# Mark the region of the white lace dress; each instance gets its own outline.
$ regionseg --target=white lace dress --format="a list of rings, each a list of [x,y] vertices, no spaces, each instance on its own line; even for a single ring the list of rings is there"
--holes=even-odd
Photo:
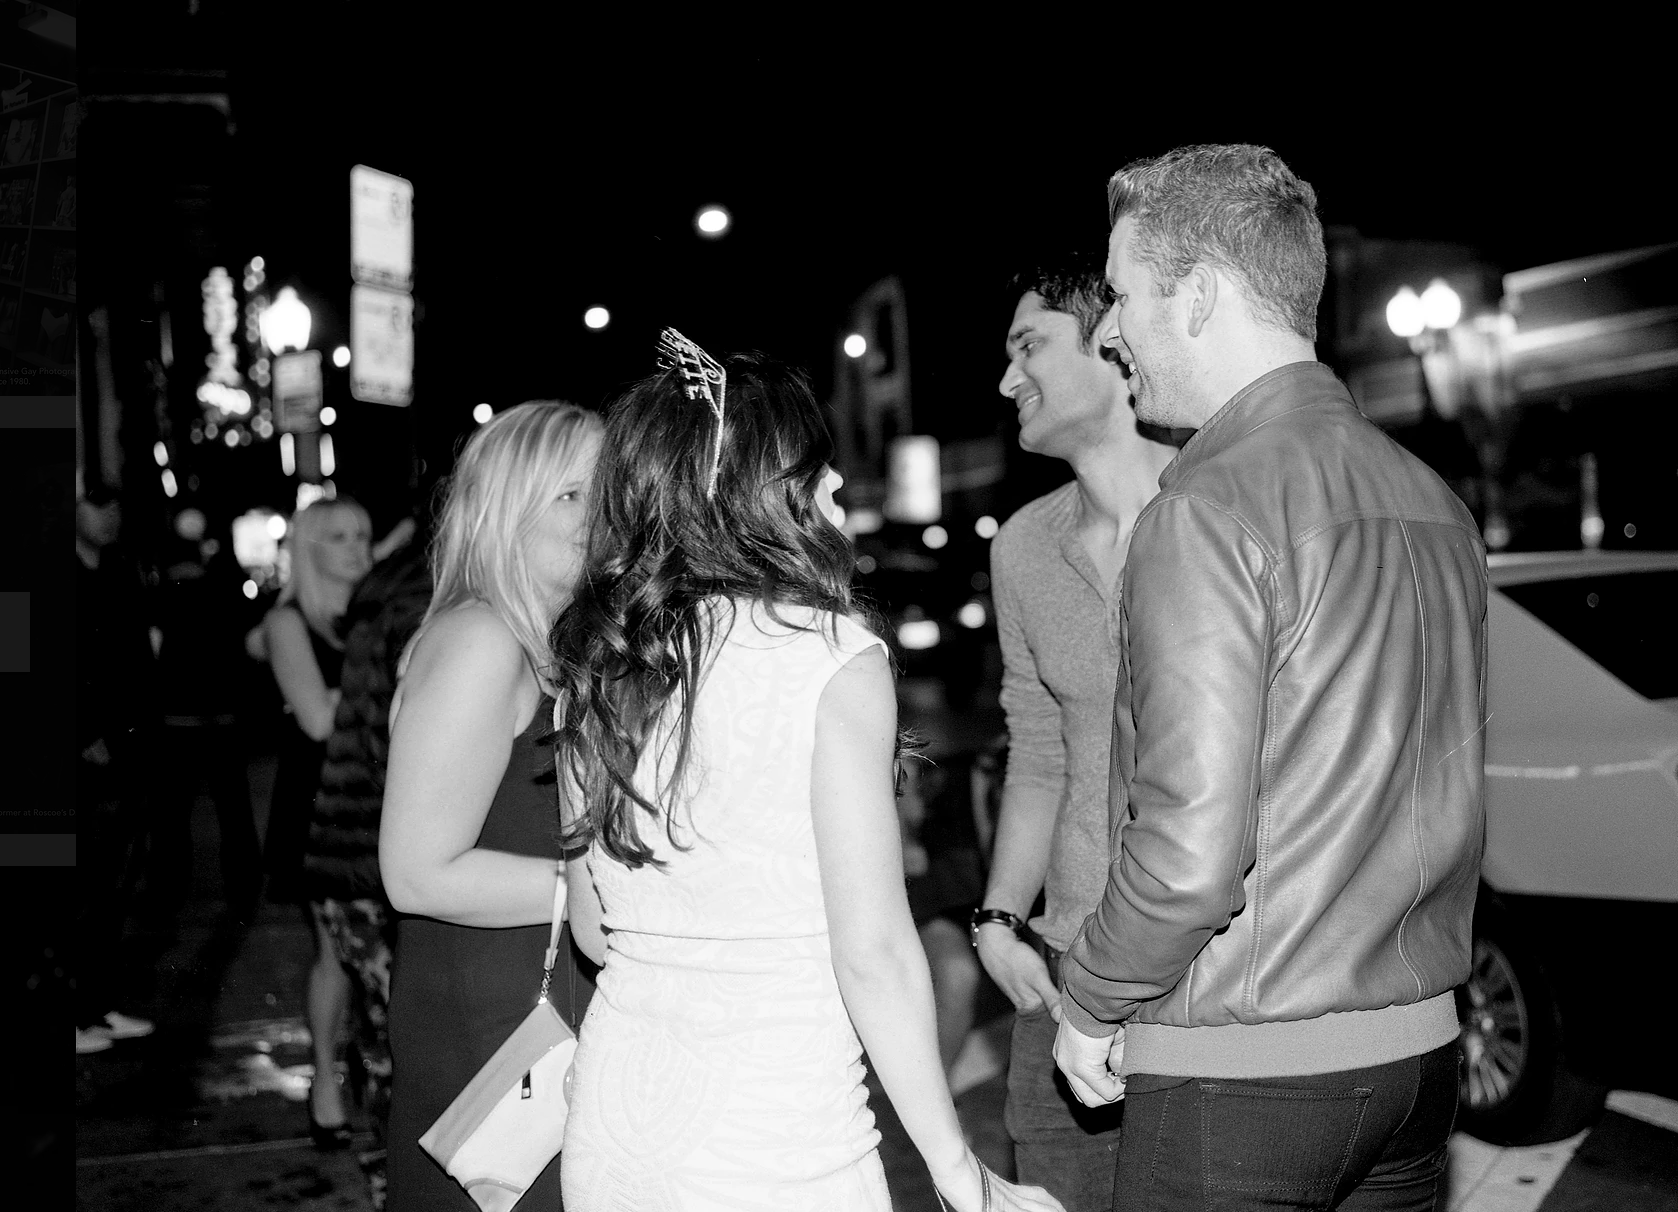
[[[563,1196],[568,1212],[646,1212],[759,1209],[769,1212],[866,1212],[890,1207],[872,1114],[867,1107],[861,1049],[834,978],[811,820],[810,781],[816,705],[830,677],[850,659],[881,641],[851,620],[798,608],[781,608],[782,618],[819,629],[801,632],[778,626],[758,606],[743,602],[696,695],[691,782],[676,846],[646,817],[640,833],[666,866],[629,869],[595,848],[588,860],[608,929],[608,955],[580,1034],[562,1162]],[[654,760],[648,756],[637,775],[643,788],[653,787]]]

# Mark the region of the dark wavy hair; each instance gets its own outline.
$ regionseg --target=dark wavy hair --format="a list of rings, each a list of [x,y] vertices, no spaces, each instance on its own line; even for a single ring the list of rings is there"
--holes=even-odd
[[[1042,298],[1046,309],[1071,315],[1078,324],[1081,352],[1093,352],[1095,334],[1116,298],[1106,279],[1104,255],[1080,251],[1063,253],[1042,261],[1012,276],[1008,287],[1010,311],[1024,294],[1034,291]]]
[[[832,457],[832,437],[804,374],[755,353],[728,356],[720,461],[713,498],[706,498],[716,422],[706,402],[687,399],[675,370],[640,381],[609,408],[593,486],[587,556],[577,592],[552,629],[558,704],[556,739],[559,770],[568,773],[584,808],[564,835],[567,850],[597,842],[614,858],[632,867],[656,860],[637,832],[638,811],[662,819],[674,845],[673,792],[683,785],[692,735],[691,705],[715,637],[727,633],[736,599],[756,600],[780,623],[777,606],[792,605],[854,616],[865,614],[852,596],[853,553],[848,539],[825,518],[813,499]],[[641,753],[656,740],[673,699],[675,758],[652,797],[633,782]]]

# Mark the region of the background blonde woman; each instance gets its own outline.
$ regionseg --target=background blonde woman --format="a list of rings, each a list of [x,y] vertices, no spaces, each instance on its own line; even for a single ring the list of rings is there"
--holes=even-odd
[[[294,725],[283,731],[263,853],[270,900],[303,904],[302,864],[327,736],[331,733],[339,695],[342,643],[336,629],[355,587],[371,566],[371,523],[365,508],[346,498],[318,500],[294,515],[284,543],[289,565],[288,581],[262,626],[267,658]],[[305,1004],[318,1076],[311,1089],[308,1108],[311,1134],[319,1149],[347,1147],[350,1135],[336,1070],[340,1034],[352,987],[320,923],[308,913],[317,951],[308,978]]]
[[[535,1005],[561,864],[550,730],[553,688],[547,630],[570,597],[580,564],[587,492],[600,439],[599,418],[572,405],[537,401],[506,410],[478,429],[462,452],[441,510],[432,555],[435,590],[429,610],[408,650],[392,712],[391,748],[380,834],[380,870],[390,903],[400,914],[388,1017],[393,1066],[388,1165],[390,1206],[408,1212],[433,1209],[475,1210],[476,1205],[416,1144],[424,1132]],[[593,987],[589,973],[578,967],[566,938],[549,997],[576,1027]],[[559,1206],[558,1165],[553,1164],[520,1202],[535,1207]]]

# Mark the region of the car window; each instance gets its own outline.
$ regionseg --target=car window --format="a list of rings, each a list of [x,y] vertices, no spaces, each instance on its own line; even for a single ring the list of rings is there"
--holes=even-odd
[[[1678,698],[1678,629],[1673,626],[1678,613],[1678,571],[1652,571],[1507,586],[1501,591],[1642,696],[1654,699]]]

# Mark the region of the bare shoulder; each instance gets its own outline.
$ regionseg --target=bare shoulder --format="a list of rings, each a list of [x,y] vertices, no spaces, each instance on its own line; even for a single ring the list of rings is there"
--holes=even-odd
[[[834,673],[824,688],[818,704],[818,719],[823,722],[837,724],[866,723],[872,726],[883,723],[889,728],[895,728],[896,706],[892,671],[888,656],[880,645],[871,645],[847,661]]]
[[[300,611],[288,604],[272,608],[263,617],[263,629],[271,641],[276,637],[299,638],[307,638],[307,625]]]
[[[277,668],[289,668],[299,666],[306,658],[311,664],[315,661],[309,635],[309,628],[300,611],[288,605],[273,608],[263,618],[262,631],[266,644],[267,660]]]
[[[424,681],[439,677],[448,682],[464,678],[494,686],[512,687],[521,681],[527,670],[526,656],[512,632],[492,609],[483,603],[470,603],[444,612],[430,621],[416,643],[406,675],[408,680]]]

